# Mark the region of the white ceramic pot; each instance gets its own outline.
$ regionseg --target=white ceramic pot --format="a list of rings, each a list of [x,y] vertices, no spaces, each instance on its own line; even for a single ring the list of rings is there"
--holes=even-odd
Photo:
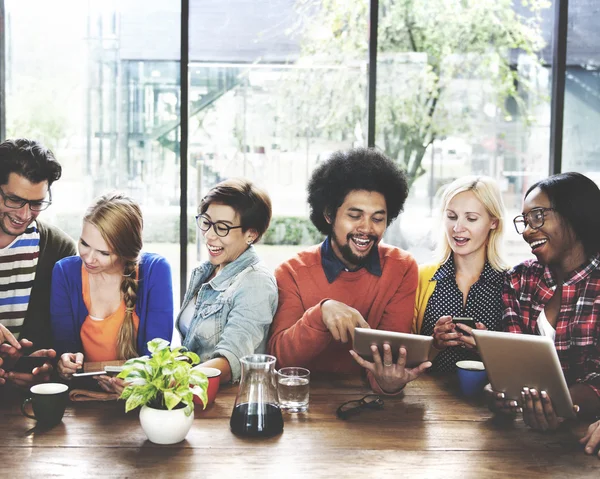
[[[189,416],[186,416],[184,408],[169,410],[162,410],[151,408],[147,406],[142,406],[140,413],[140,422],[143,430],[150,441],[156,444],[173,444],[184,440],[190,429],[194,420],[194,415],[193,411]]]

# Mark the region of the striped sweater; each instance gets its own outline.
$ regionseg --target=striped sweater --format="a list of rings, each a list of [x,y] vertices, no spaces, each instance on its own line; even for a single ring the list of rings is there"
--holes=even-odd
[[[34,283],[40,248],[40,234],[34,221],[23,234],[19,236],[7,247],[0,249],[0,323],[7,327],[18,338],[22,329],[30,298],[31,290]]]

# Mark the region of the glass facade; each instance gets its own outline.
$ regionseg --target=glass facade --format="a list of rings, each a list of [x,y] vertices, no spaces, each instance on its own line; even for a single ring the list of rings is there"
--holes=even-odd
[[[359,128],[366,117],[366,54],[351,57],[331,51],[329,55],[314,52],[316,34],[330,28],[326,17],[314,14],[314,2],[297,2],[293,0],[276,0],[261,2],[261,9],[252,0],[237,0],[226,2],[191,2],[190,7],[190,88],[189,159],[188,188],[195,201],[193,212],[209,188],[227,177],[243,176],[264,187],[270,194],[273,205],[272,230],[257,247],[264,261],[273,269],[296,251],[321,239],[307,221],[306,185],[315,166],[331,152],[363,143],[362,134],[358,139],[354,133],[355,125]],[[359,19],[363,26],[362,37],[367,34],[366,21],[368,1],[360,0]],[[205,250],[198,243],[195,256],[198,261],[205,259]]]
[[[52,149],[63,168],[63,175],[53,188],[53,205],[41,217],[56,224],[75,239],[79,239],[82,218],[86,209],[97,196],[112,190],[124,191],[140,203],[143,209],[145,250],[162,254],[169,260],[173,270],[174,290],[178,296],[179,274],[179,109],[180,105],[179,48],[180,10],[179,3],[154,1],[97,1],[59,0],[51,2],[38,2],[34,0],[5,1],[6,14],[6,137],[29,137],[37,139]],[[172,41],[155,45],[154,39],[162,36],[166,30]]]
[[[273,201],[273,226],[258,247],[262,257],[272,268],[320,237],[308,220],[305,186],[315,166],[335,150],[367,145],[367,93],[374,86],[376,95],[375,145],[407,169],[412,187],[403,215],[388,231],[386,240],[410,250],[420,263],[430,260],[438,188],[457,177],[468,174],[493,176],[500,184],[507,208],[507,247],[511,264],[530,256],[527,247],[511,226],[512,217],[519,213],[523,194],[534,181],[548,175],[554,2],[530,1],[524,6],[520,2],[484,0],[460,2],[403,0],[379,0],[377,84],[368,85],[369,0],[231,0],[224,2],[189,1],[189,33],[189,118],[181,119],[180,43],[181,3],[161,0],[51,0],[4,0],[5,137],[33,137],[53,148],[65,172],[53,189],[54,205],[42,215],[78,239],[83,212],[96,196],[113,189],[123,190],[141,203],[145,217],[145,249],[164,254],[172,265],[175,295],[179,296],[180,262],[181,122],[188,121],[188,233],[188,273],[203,258],[193,218],[201,198],[218,180],[244,175],[267,189]],[[600,150],[595,129],[600,113],[600,37],[596,28],[599,12],[592,0],[570,0],[562,171],[576,170],[600,181]]]
[[[565,99],[562,167],[563,171],[578,171],[585,174],[598,183],[600,179],[600,139],[598,135],[598,125],[600,121],[600,33],[597,26],[600,21],[600,10],[597,3],[592,0],[582,0],[578,2],[570,2],[569,11],[566,71],[565,84]]]

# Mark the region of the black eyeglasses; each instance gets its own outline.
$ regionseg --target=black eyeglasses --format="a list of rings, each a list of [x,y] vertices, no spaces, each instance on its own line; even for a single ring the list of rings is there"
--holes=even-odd
[[[531,209],[528,213],[521,215],[516,216],[513,220],[514,225],[516,230],[518,234],[523,234],[527,226],[535,230],[540,228],[544,225],[545,219],[545,213],[548,211],[555,211],[554,208],[537,207]]]
[[[360,399],[348,401],[339,406],[336,412],[337,417],[344,420],[359,413],[364,409],[372,409],[381,410],[384,406],[384,401],[377,395],[370,394],[372,395],[367,395]]]
[[[241,225],[237,226],[230,226],[223,222],[219,221],[214,222],[209,219],[204,215],[198,215],[195,217],[198,226],[202,232],[208,232],[212,226],[217,236],[221,237],[225,237],[229,234],[230,230],[239,228],[243,227]]]
[[[42,211],[46,209],[51,205],[52,201],[52,197],[50,188],[48,191],[49,196],[49,200],[28,200],[15,196],[5,194],[0,186],[0,195],[2,196],[5,206],[12,209],[19,209],[28,203],[30,211]]]

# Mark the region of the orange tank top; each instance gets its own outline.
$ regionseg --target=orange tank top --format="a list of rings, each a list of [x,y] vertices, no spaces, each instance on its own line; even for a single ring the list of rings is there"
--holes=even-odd
[[[94,362],[103,361],[110,361],[119,359],[117,352],[117,340],[119,331],[125,318],[126,307],[123,299],[117,309],[107,317],[101,320],[94,319],[88,314],[81,328],[80,335],[82,343],[85,360]],[[90,294],[88,271],[82,266],[82,293],[85,306],[89,312],[92,306]],[[134,309],[133,316],[134,327],[136,338],[139,325],[139,319]]]

